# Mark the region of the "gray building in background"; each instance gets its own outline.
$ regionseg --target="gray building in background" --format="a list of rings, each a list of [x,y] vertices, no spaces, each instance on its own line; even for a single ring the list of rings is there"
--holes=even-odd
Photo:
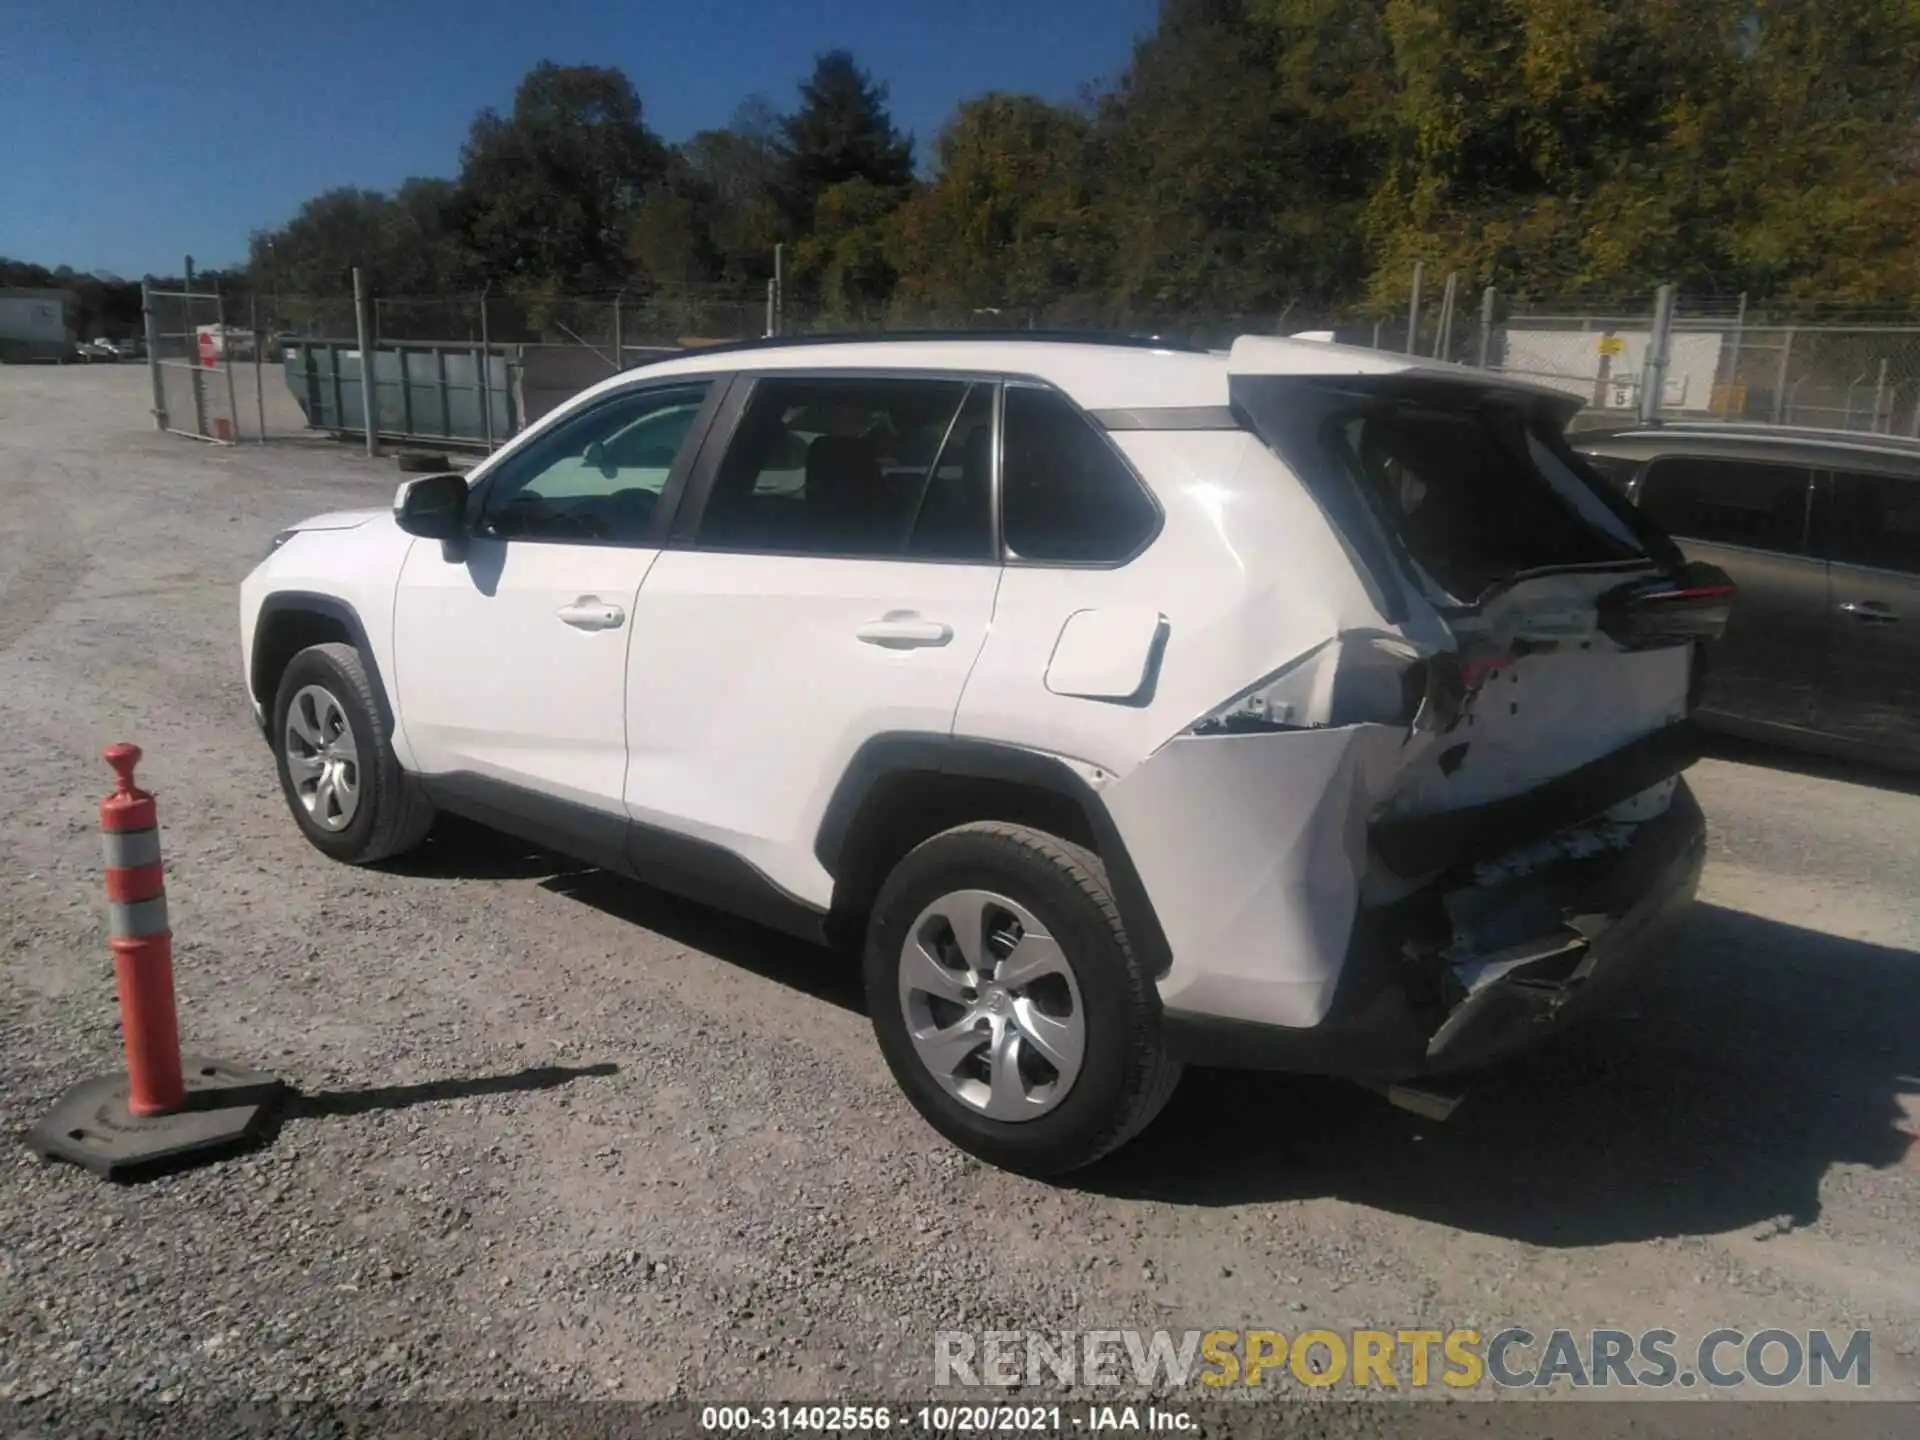
[[[71,291],[55,289],[0,288],[0,361],[12,363],[39,360],[63,361],[73,355],[76,338],[73,319],[79,298]]]

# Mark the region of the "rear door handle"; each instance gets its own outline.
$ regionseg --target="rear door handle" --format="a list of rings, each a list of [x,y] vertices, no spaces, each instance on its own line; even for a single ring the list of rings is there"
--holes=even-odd
[[[625,619],[622,607],[601,601],[595,596],[583,596],[570,604],[561,607],[557,613],[559,618],[568,625],[579,629],[593,631],[618,628]]]
[[[1856,602],[1848,601],[1840,604],[1838,608],[1843,613],[1868,623],[1898,623],[1902,618],[1883,602],[1873,601]]]
[[[943,646],[953,638],[953,629],[946,624],[910,616],[890,616],[863,625],[854,633],[861,642],[891,649],[907,649]]]

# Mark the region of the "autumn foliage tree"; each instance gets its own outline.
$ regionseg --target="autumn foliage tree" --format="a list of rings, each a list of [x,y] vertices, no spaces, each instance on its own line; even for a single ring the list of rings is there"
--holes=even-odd
[[[790,112],[751,100],[729,125],[671,147],[649,129],[633,85],[616,69],[539,65],[525,78],[507,111],[477,117],[453,180],[413,180],[394,194],[328,191],[253,246],[255,276],[271,261],[284,287],[333,287],[346,264],[370,266],[385,289],[492,285],[580,292],[635,286],[761,288],[784,242],[792,297],[829,317],[913,319],[997,311],[1014,319],[1126,324],[1188,316],[1272,322],[1283,315],[1398,304],[1414,259],[1478,283],[1568,299],[1639,294],[1666,280],[1694,291],[1920,307],[1920,4],[1893,0],[1163,0],[1159,22],[1112,83],[1072,104],[994,92],[964,101],[934,139],[925,173],[889,111],[887,87],[844,49],[825,52],[799,83]]]

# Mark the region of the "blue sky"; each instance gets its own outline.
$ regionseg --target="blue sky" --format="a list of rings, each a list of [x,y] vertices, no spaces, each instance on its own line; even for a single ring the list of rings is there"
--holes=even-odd
[[[413,174],[452,175],[470,117],[484,105],[506,108],[517,80],[538,59],[620,66],[633,78],[653,127],[671,140],[726,122],[740,100],[757,91],[785,110],[817,51],[844,45],[890,87],[895,120],[925,144],[961,98],[992,88],[1062,98],[1125,67],[1134,40],[1151,28],[1158,0],[582,0],[303,0],[134,4],[123,0],[7,0],[0,8],[0,130],[9,148],[0,165],[0,256],[126,275],[175,271],[186,253],[202,268],[242,260],[250,231],[281,224],[306,197],[339,184],[386,188]]]

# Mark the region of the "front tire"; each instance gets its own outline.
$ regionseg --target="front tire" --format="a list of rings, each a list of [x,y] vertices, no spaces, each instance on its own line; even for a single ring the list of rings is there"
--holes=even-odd
[[[1086,1165],[1126,1143],[1152,1120],[1170,1097],[1181,1072],[1160,1041],[1157,991],[1127,942],[1098,856],[1031,827],[981,821],[949,830],[922,843],[900,862],[881,889],[868,926],[864,977],[870,1013],[883,1055],[908,1099],[929,1123],[956,1146],[1001,1168],[1036,1176],[1059,1175]]]
[[[277,689],[270,730],[282,790],[292,816],[309,842],[333,859],[364,866],[417,849],[433,824],[434,809],[398,761],[362,659],[352,646],[328,642],[301,650],[287,666]]]

